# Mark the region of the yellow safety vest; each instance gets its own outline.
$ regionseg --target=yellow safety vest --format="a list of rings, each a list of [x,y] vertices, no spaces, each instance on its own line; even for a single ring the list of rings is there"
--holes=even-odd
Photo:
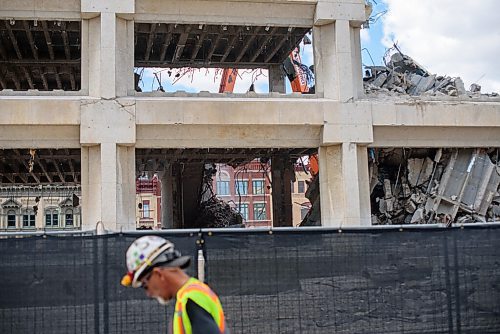
[[[173,322],[173,334],[192,334],[192,327],[187,313],[186,306],[188,299],[190,299],[201,307],[213,317],[222,334],[225,332],[225,320],[222,307],[218,297],[207,285],[194,278],[190,278],[181,288],[177,293]]]

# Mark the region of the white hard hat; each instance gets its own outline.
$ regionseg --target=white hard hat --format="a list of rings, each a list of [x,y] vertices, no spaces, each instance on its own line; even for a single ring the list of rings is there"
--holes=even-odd
[[[175,249],[174,244],[163,238],[156,236],[144,236],[135,240],[129,247],[126,253],[126,260],[128,273],[123,277],[121,283],[125,286],[140,287],[141,285],[139,278],[149,270],[157,266],[179,267],[183,269],[190,265],[190,256],[181,256],[181,253]]]

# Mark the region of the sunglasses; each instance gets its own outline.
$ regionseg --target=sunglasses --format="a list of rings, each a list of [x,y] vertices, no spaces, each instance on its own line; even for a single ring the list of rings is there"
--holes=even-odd
[[[148,284],[149,280],[154,272],[154,270],[150,270],[140,281],[141,281],[141,287],[146,290],[148,289]]]

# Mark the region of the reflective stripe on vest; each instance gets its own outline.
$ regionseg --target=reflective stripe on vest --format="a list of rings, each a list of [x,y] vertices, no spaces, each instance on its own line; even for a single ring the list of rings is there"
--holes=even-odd
[[[173,334],[192,334],[191,324],[186,309],[187,300],[190,299],[210,314],[214,319],[222,334],[225,332],[225,320],[223,310],[217,295],[205,284],[194,278],[190,278],[186,284],[177,292],[177,300],[175,305],[175,309],[173,323]]]

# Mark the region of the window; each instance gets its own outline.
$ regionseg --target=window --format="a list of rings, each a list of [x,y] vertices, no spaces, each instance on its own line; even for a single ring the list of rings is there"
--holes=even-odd
[[[298,181],[298,193],[305,193],[305,182],[303,181]]]
[[[217,181],[216,186],[217,194],[220,195],[228,195],[230,194],[229,189],[229,181]]]
[[[33,212],[27,211],[23,214],[23,227],[27,228],[31,227],[35,227],[35,215]]]
[[[300,211],[301,215],[301,221],[303,220],[309,211],[309,208],[307,207],[301,207]]]
[[[54,210],[47,210],[45,214],[45,223],[47,227],[53,227],[58,226],[58,213],[56,209],[52,209]]]
[[[143,218],[150,218],[150,201],[148,200],[144,200],[143,203]]]
[[[254,207],[253,212],[254,216],[254,220],[265,220],[267,219],[265,203],[256,203],[252,206]]]
[[[249,218],[249,207],[248,203],[243,203],[237,207],[238,211],[244,220],[248,220]]]
[[[71,210],[67,210],[65,214],[65,225],[68,226],[73,226],[73,211]]]
[[[14,210],[9,210],[7,214],[7,227],[10,228],[15,228],[16,226],[16,214]]]
[[[248,181],[244,180],[246,181],[236,181],[236,185],[235,190],[236,195],[244,195],[248,194]]]
[[[253,180],[252,182],[253,194],[255,195],[262,194],[266,193],[264,191],[264,180]]]

